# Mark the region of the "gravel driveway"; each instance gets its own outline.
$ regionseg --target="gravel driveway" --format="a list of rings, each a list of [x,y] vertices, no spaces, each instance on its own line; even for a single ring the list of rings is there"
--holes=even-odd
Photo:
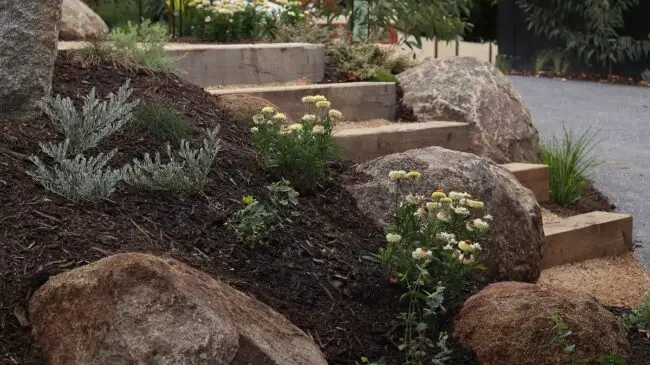
[[[634,232],[637,257],[646,270],[650,272],[650,88],[600,84],[590,82],[564,81],[548,79],[512,76],[511,81],[526,101],[533,115],[535,124],[543,141],[548,141],[555,133],[561,133],[563,124],[581,133],[590,126],[598,130],[598,137],[603,141],[596,147],[596,152],[603,163],[595,173],[595,185],[608,196],[620,211],[632,213],[634,217]]]

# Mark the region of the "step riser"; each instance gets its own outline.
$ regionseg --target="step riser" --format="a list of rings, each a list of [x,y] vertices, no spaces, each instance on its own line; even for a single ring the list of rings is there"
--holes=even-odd
[[[366,82],[362,83],[326,84],[299,86],[240,89],[230,89],[214,90],[210,92],[216,95],[233,94],[247,94],[265,98],[274,104],[290,118],[297,121],[306,113],[307,109],[300,101],[304,96],[320,94],[325,96],[332,104],[332,108],[340,110],[343,114],[345,120],[352,121],[379,119],[394,120],[396,115],[396,87],[394,83],[385,83]]]
[[[251,85],[293,81],[299,79],[306,79],[312,82],[319,82],[323,80],[325,67],[325,57],[324,46],[319,44],[290,43],[284,44],[260,44],[226,45],[182,44],[170,43],[165,47],[167,55],[172,59],[174,67],[176,67],[178,76],[201,87],[224,85]],[[63,50],[79,48],[84,46],[84,42],[59,42],[59,50]]]
[[[425,123],[406,123],[373,128],[344,130],[335,133],[334,138],[345,159],[357,162],[361,162],[390,154],[404,152],[408,150],[433,146],[438,146],[453,150],[468,151],[468,126],[463,123],[450,123],[440,122],[435,124]],[[431,125],[429,128],[424,125]]]
[[[519,182],[524,186],[532,191],[539,203],[548,202],[550,197],[549,186],[549,171],[548,166],[539,164],[510,163],[510,164],[500,165],[513,173]]]
[[[194,48],[178,50],[167,50],[168,54],[175,60],[175,65],[179,70],[178,75],[182,78],[203,87],[219,85],[260,84],[279,82],[286,82],[304,78],[313,82],[321,82],[324,77],[325,64],[324,45],[297,44],[290,45],[260,44],[243,47],[234,47],[214,46],[208,49]]]
[[[633,219],[631,215],[605,212],[593,212],[563,219],[562,221],[545,225],[544,230],[546,236],[543,257],[543,269],[566,264],[573,263],[595,258],[617,256],[633,250],[632,232],[633,228]]]

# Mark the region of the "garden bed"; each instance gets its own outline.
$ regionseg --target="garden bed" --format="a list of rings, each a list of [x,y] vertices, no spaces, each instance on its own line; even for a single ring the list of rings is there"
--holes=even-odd
[[[0,198],[3,208],[0,230],[0,364],[44,365],[44,360],[34,346],[30,328],[24,326],[28,298],[48,276],[83,265],[114,253],[136,251],[171,256],[213,275],[268,304],[312,336],[326,355],[330,364],[352,364],[363,356],[376,359],[383,357],[391,364],[398,364],[403,355],[396,347],[398,333],[396,327],[401,289],[388,283],[386,274],[380,265],[368,258],[386,243],[383,232],[359,212],[353,199],[342,186],[360,178],[345,165],[330,166],[327,184],[314,195],[301,197],[299,205],[300,216],[270,237],[267,244],[250,249],[237,242],[233,233],[224,228],[225,219],[241,207],[240,197],[250,194],[263,196],[268,181],[258,166],[249,142],[250,136],[247,127],[239,125],[218,108],[213,97],[171,75],[156,73],[129,74],[106,66],[83,69],[74,64],[66,52],[59,52],[54,74],[53,90],[78,102],[94,85],[101,96],[115,90],[130,78],[135,96],[143,102],[159,102],[181,111],[193,124],[193,144],[203,137],[199,129],[220,124],[222,145],[204,195],[198,198],[182,198],[162,193],[148,193],[125,188],[116,192],[110,201],[95,207],[79,207],[47,191],[24,173],[33,166],[23,156],[38,153],[38,142],[60,139],[45,117],[26,123],[9,122],[3,125],[0,159]],[[101,150],[120,149],[110,164],[121,165],[146,152],[162,151],[165,147],[126,127],[103,143]],[[466,352],[459,350],[450,364],[472,364]]]
[[[362,179],[348,163],[330,165],[327,183],[313,195],[300,197],[299,214],[281,230],[271,234],[266,244],[250,248],[238,243],[233,234],[224,227],[225,220],[241,207],[240,197],[251,194],[262,196],[269,181],[259,167],[249,143],[250,135],[247,127],[239,124],[218,106],[214,97],[172,75],[157,73],[127,73],[105,66],[84,69],[75,65],[66,52],[60,52],[54,73],[53,90],[78,102],[95,85],[100,96],[116,90],[127,79],[131,79],[135,97],[144,102],[158,102],[179,110],[192,122],[192,142],[196,144],[202,138],[201,129],[219,124],[222,145],[204,195],[194,198],[181,198],[170,194],[141,192],[130,188],[119,189],[110,200],[95,207],[79,207],[45,190],[24,173],[33,166],[24,157],[38,152],[38,142],[60,139],[44,116],[29,123],[8,122],[4,124],[0,144],[0,198],[3,208],[0,231],[0,364],[40,365],[46,363],[34,346],[25,308],[30,295],[51,276],[116,253],[137,251],[171,256],[215,276],[271,306],[313,337],[326,355],[330,364],[356,364],[363,355],[371,359],[384,358],[388,364],[400,364],[404,356],[397,348],[399,333],[397,315],[402,309],[398,300],[404,289],[389,282],[383,268],[370,257],[386,244],[384,233],[359,211],[354,200],[343,187]],[[120,150],[111,163],[119,167],[146,152],[164,151],[164,146],[128,127],[109,138],[98,150],[107,151],[117,146]],[[471,352],[454,347],[454,354],[448,365],[478,365]],[[634,357],[647,355],[648,341],[634,336]],[[484,285],[476,282],[465,295],[472,295]],[[442,319],[448,329],[454,312]]]

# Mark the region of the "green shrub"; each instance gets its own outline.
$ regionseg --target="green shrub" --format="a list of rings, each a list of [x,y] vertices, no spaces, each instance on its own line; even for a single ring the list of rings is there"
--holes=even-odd
[[[294,25],[284,24],[279,25],[272,36],[266,40],[281,43],[302,43],[323,44],[327,45],[332,41],[331,32],[328,28],[309,20]]]
[[[149,20],[145,20],[140,24],[134,24],[129,21],[125,27],[117,27],[112,30],[110,34],[110,38],[116,51],[132,59],[138,64],[144,67],[156,70],[164,70],[168,71],[172,69],[170,60],[166,54],[164,48],[170,37],[165,26],[157,23],[153,23]]]
[[[580,135],[564,128],[562,140],[554,136],[550,144],[540,144],[540,161],[549,166],[550,199],[555,203],[564,206],[574,203],[583,197],[590,175],[599,162],[595,157],[590,156],[595,146],[594,139],[595,135],[588,129]]]
[[[238,240],[253,246],[266,237],[281,223],[281,214],[286,208],[295,207],[298,202],[298,192],[294,190],[286,180],[282,180],[266,187],[269,194],[268,203],[264,203],[251,196],[247,196],[242,199],[244,207],[235,213],[233,217],[226,222],[226,226],[235,231]]]
[[[406,352],[405,364],[442,363],[449,358],[451,352],[446,345],[448,335],[439,328],[437,318],[444,311],[443,302],[454,307],[462,302],[461,294],[466,288],[470,275],[474,270],[484,268],[478,262],[481,246],[489,231],[491,217],[479,215],[484,207],[483,203],[472,198],[469,194],[451,191],[447,196],[440,188],[432,194],[430,199],[410,194],[396,204],[393,224],[388,228],[386,237],[387,245],[376,255],[387,269],[392,281],[401,283],[409,290],[401,298],[408,300],[407,311],[400,315],[404,328],[404,335],[400,348]],[[396,183],[396,197],[400,196],[401,183],[413,184],[420,179],[418,171],[391,171],[388,177]],[[438,338],[437,344],[430,338]]]
[[[376,69],[374,77],[373,76],[372,81],[379,82],[396,82],[397,80],[396,76],[394,75],[389,71],[383,68],[378,68],[380,69]]]
[[[646,331],[650,331],[650,292],[646,292],[644,295],[643,300],[638,307],[634,308],[630,314],[626,317],[627,323],[639,329]]]
[[[294,187],[302,192],[310,191],[322,182],[325,176],[326,163],[337,154],[332,136],[334,121],[341,118],[341,112],[330,108],[331,104],[324,96],[308,96],[302,100],[309,108],[308,112],[299,123],[292,124],[288,127],[283,126],[287,119],[284,114],[278,113],[271,107],[262,108],[262,113],[254,116],[253,121],[255,125],[251,130],[253,134],[253,145],[259,156],[263,167],[277,178],[289,180]]]
[[[137,108],[134,114],[137,128],[145,132],[155,140],[159,142],[170,142],[175,144],[188,137],[190,132],[191,126],[189,122],[184,118],[182,114],[164,105],[157,103],[143,105]]]
[[[125,167],[124,179],[126,183],[146,190],[171,191],[186,194],[194,194],[203,191],[207,178],[220,147],[220,141],[216,136],[220,128],[216,127],[212,130],[206,130],[207,137],[203,141],[203,146],[197,150],[191,148],[188,141],[181,140],[179,151],[173,154],[169,143],[167,147],[168,162],[163,163],[160,154],[157,152],[153,161],[149,154],[145,154],[142,161],[134,159],[133,164]]]

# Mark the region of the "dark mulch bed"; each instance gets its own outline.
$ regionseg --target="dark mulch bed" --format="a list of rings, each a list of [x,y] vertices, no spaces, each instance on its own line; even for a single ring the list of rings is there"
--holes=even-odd
[[[554,72],[540,72],[538,73],[526,71],[512,70],[507,73],[510,75],[536,77],[583,81],[587,81],[608,84],[612,84],[649,87],[650,84],[639,77],[627,77],[615,75],[608,76],[604,76],[597,74],[582,73],[562,74],[557,74]]]
[[[605,211],[610,212],[615,210],[616,206],[610,202],[609,198],[593,186],[590,183],[586,188],[584,196],[580,200],[565,207],[559,205],[551,202],[542,203],[541,206],[561,216],[565,216],[565,217],[599,211]]]
[[[628,340],[631,346],[631,357],[627,363],[629,365],[643,365],[648,364],[650,357],[650,338],[644,333],[640,332],[635,328],[631,328],[628,334]],[[631,310],[627,308],[617,307],[608,307],[607,309],[611,312],[620,317],[626,316],[631,313]]]
[[[346,164],[332,166],[325,186],[314,195],[301,197],[299,206],[300,216],[270,237],[267,244],[251,249],[239,244],[223,224],[239,207],[242,195],[254,194],[262,197],[268,181],[260,169],[249,145],[250,136],[247,128],[236,123],[218,107],[213,97],[171,75],[155,73],[127,73],[105,66],[82,69],[72,61],[68,53],[61,52],[54,71],[53,93],[71,97],[76,103],[95,86],[102,97],[131,78],[135,96],[143,102],[158,102],[180,110],[193,124],[193,143],[202,139],[201,128],[221,125],[222,146],[204,196],[190,199],[159,193],[142,192],[124,188],[113,194],[112,200],[95,207],[79,207],[45,190],[24,173],[33,165],[19,156],[38,153],[38,141],[62,140],[44,116],[28,123],[3,122],[0,137],[0,311],[0,364],[45,364],[34,344],[28,327],[22,327],[18,319],[25,313],[29,297],[48,276],[86,264],[111,254],[136,251],[171,256],[222,279],[273,307],[312,336],[326,354],[330,364],[352,364],[364,355],[374,360],[384,356],[389,364],[398,364],[403,357],[394,344],[400,332],[395,326],[401,289],[387,284],[385,273],[378,264],[366,258],[384,245],[383,232],[357,210],[354,199],[342,188],[342,184],[358,178]],[[106,140],[98,150],[107,151],[118,146],[119,152],[111,163],[120,166],[145,152],[161,151],[164,147],[127,128]],[[454,364],[472,364],[472,355],[459,350]]]

